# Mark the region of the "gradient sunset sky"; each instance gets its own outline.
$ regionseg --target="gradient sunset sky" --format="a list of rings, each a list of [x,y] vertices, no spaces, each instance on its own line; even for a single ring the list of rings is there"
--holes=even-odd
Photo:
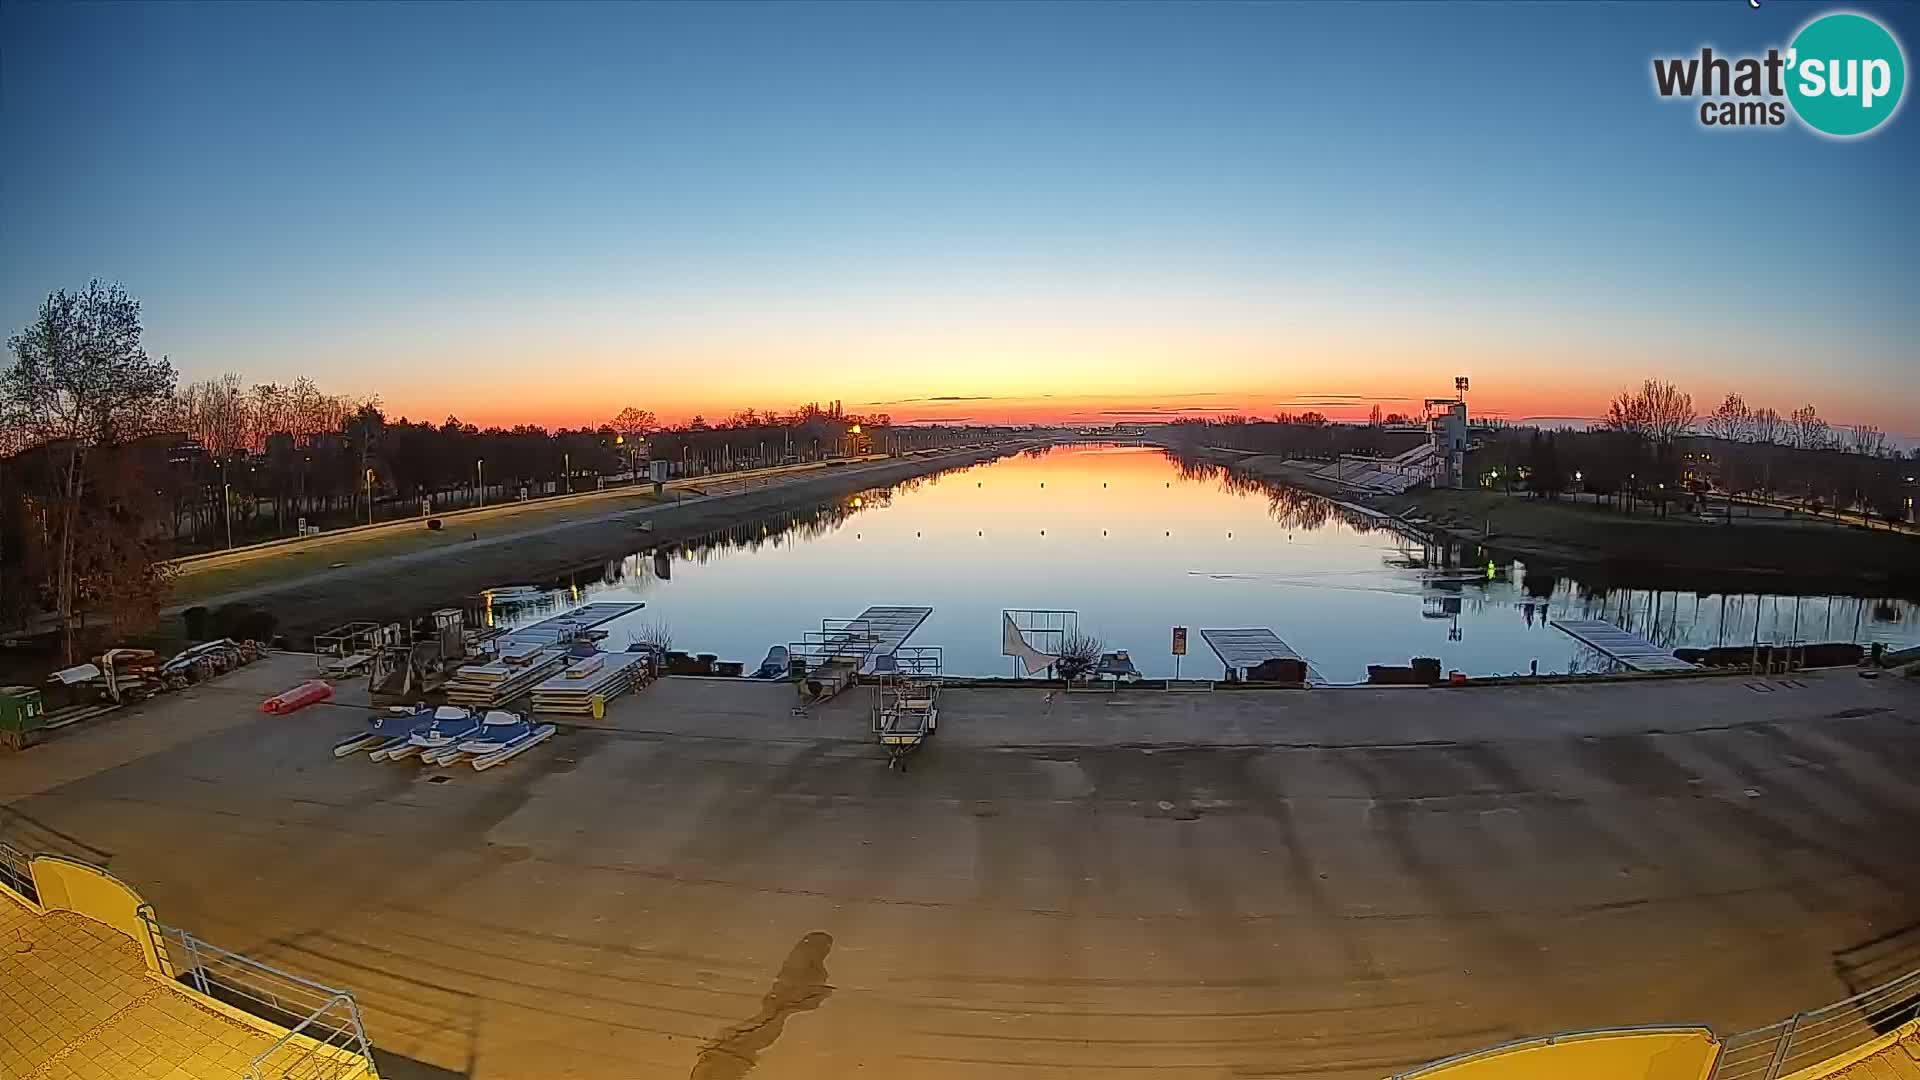
[[[1829,418],[1920,436],[1920,118],[1911,105],[1867,139],[1827,140],[1802,129],[1702,130],[1692,104],[1656,98],[1648,66],[1653,55],[1762,52],[1832,5],[1704,0],[1667,4],[808,5],[27,5],[0,7],[0,326],[19,328],[49,290],[116,278],[144,301],[150,350],[168,354],[189,380],[234,370],[257,382],[309,375],[329,390],[381,396],[391,414],[492,423],[596,424],[631,402],[672,418],[830,399],[908,419],[1111,421],[1169,412],[1407,409],[1470,374],[1476,410],[1518,418],[1595,416],[1612,392],[1649,374],[1678,381],[1705,411],[1730,389],[1784,412],[1811,401]],[[1862,2],[1907,45],[1920,41],[1920,9]]]

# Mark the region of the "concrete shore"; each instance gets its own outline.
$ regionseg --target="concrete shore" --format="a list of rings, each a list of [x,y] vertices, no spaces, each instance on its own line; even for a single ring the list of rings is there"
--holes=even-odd
[[[140,888],[166,922],[357,993],[391,1077],[1011,1077],[1081,1075],[1381,1077],[1418,1062],[1523,1035],[1598,1025],[1705,1021],[1723,1032],[1775,1021],[1920,964],[1920,787],[1920,685],[1847,673],[1434,691],[1397,689],[1104,696],[979,688],[946,693],[938,736],[905,773],[890,772],[869,736],[862,692],[797,715],[785,684],[669,678],[488,773],[330,758],[330,743],[360,723],[355,692],[285,718],[259,715],[258,700],[307,675],[312,658],[284,654],[0,760],[1,839],[100,861]]]

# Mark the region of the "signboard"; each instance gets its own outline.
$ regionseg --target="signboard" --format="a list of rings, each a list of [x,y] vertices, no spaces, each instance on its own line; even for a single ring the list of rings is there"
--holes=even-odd
[[[1187,654],[1187,641],[1188,629],[1183,626],[1174,626],[1173,630],[1172,645],[1172,654],[1176,656],[1183,656]]]
[[[649,462],[650,478],[652,482],[658,484],[666,482],[669,478],[668,474],[670,466],[670,461],[663,459],[654,459]]]

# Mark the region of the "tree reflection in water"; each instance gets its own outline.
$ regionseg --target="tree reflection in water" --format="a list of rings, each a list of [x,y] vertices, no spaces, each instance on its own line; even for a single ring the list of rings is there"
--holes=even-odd
[[[1222,464],[1185,457],[1168,449],[1165,456],[1176,466],[1183,480],[1199,484],[1213,483],[1220,491],[1238,496],[1264,495],[1267,499],[1269,516],[1283,527],[1305,531],[1316,530],[1336,521],[1360,533],[1369,533],[1383,527],[1379,519],[1346,509],[1327,497]]]

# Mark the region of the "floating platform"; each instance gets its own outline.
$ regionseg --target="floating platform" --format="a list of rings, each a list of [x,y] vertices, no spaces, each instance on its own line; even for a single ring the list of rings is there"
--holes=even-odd
[[[859,665],[860,674],[868,675],[890,666],[893,655],[931,615],[933,608],[925,606],[877,606],[866,609],[851,622],[864,627],[867,649]]]
[[[808,632],[803,641],[791,643],[787,648],[790,668],[803,665],[807,678],[797,681],[803,698],[816,702],[832,697],[861,676],[884,675],[897,670],[896,653],[932,613],[931,606],[873,606],[852,619],[822,619],[821,630]]]
[[[1324,681],[1307,660],[1268,628],[1232,628],[1228,629],[1201,629],[1199,633],[1227,669],[1230,681],[1318,682]],[[1264,667],[1266,671],[1253,674]]]
[[[501,648],[503,652],[512,645],[547,647],[566,643],[601,625],[643,609],[645,602],[593,602],[508,633],[502,639]]]
[[[647,653],[604,653],[578,660],[571,666],[547,678],[532,688],[532,709],[539,713],[592,714],[592,698],[598,696],[605,702],[629,691],[646,672],[649,659]],[[575,677],[576,670],[591,667],[582,677]]]
[[[1675,672],[1699,670],[1699,666],[1680,659],[1643,636],[1600,620],[1569,619],[1552,621],[1553,626],[1636,672]]]

